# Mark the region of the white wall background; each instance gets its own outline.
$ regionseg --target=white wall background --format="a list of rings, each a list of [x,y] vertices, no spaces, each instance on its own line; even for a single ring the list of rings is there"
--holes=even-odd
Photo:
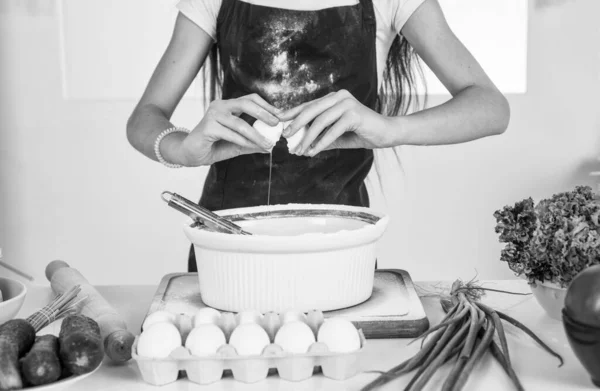
[[[188,243],[181,230],[184,218],[160,201],[160,192],[168,189],[194,199],[200,195],[205,169],[169,170],[145,158],[130,147],[125,136],[125,123],[169,37],[172,26],[172,1],[144,1],[145,7],[138,8],[140,1],[95,0],[1,0],[0,5],[0,243],[5,261],[35,276],[39,283],[44,283],[44,267],[50,260],[62,258],[81,270],[95,284],[156,284],[164,274],[186,269]],[[502,136],[451,147],[403,148],[403,174],[390,164],[385,171],[387,205],[376,193],[373,208],[385,208],[394,220],[380,246],[380,266],[408,269],[415,280],[471,278],[477,270],[480,278],[512,278],[508,268],[498,261],[500,248],[494,229],[493,211],[530,195],[537,199],[579,184],[594,184],[588,172],[598,170],[600,150],[600,28],[596,18],[600,13],[600,1],[529,0],[526,25],[506,11],[527,2],[494,0],[461,2],[441,1],[458,33],[509,97],[513,114],[508,132]],[[193,127],[203,115],[199,95],[201,86],[193,85],[172,120],[183,126]],[[458,13],[468,7],[489,8],[493,3],[506,13]],[[432,106],[447,100],[447,94],[431,97]],[[1,275],[10,273],[0,268]]]

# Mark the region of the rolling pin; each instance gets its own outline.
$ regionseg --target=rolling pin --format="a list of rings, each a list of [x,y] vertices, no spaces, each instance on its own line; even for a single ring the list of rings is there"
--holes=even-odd
[[[131,359],[131,349],[135,338],[133,334],[127,330],[126,324],[122,318],[118,313],[83,276],[79,271],[69,266],[66,262],[59,260],[55,260],[48,264],[45,271],[46,277],[50,281],[53,291],[57,294],[65,292],[75,285],[80,285],[81,289],[80,295],[87,298],[80,313],[95,320],[99,325],[106,355],[115,362],[120,363],[125,362]]]

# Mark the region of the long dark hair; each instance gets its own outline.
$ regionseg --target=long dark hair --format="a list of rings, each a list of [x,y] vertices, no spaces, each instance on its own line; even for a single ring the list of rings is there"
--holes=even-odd
[[[203,71],[202,80],[205,88],[204,101],[205,107],[207,107],[209,103],[221,96],[222,82],[222,70],[220,63],[218,48],[217,44],[213,44],[210,50],[208,59],[203,66],[202,71]],[[209,91],[206,91],[207,87]]]
[[[421,99],[416,89],[416,84],[419,76],[422,79],[423,74],[419,58],[409,42],[402,35],[397,35],[393,41],[388,54],[378,98],[377,111],[388,116],[406,115],[413,109],[419,107],[421,103]],[[426,98],[426,94],[422,97]]]
[[[410,44],[402,35],[398,34],[393,41],[388,54],[376,105],[376,111],[387,116],[405,115],[425,106],[427,98],[426,89],[423,91],[422,99],[417,90],[417,83],[419,79],[423,82],[422,86],[426,88],[423,75],[420,59]],[[209,61],[205,62],[203,69],[203,80],[205,87],[205,107],[220,96],[222,87],[222,72],[217,45],[213,44],[209,54]],[[383,194],[383,183],[381,179],[381,168],[377,158],[373,164],[379,181],[379,186]],[[399,147],[394,147],[393,151],[398,164],[402,168]]]
[[[426,106],[427,102],[426,86],[423,74],[420,58],[406,38],[399,34],[395,37],[389,51],[383,74],[381,86],[379,92],[376,110],[383,115],[390,116],[406,115]],[[380,192],[385,196],[383,187],[381,162],[376,153],[374,161],[374,169],[378,179]],[[391,148],[398,166],[403,169],[400,147]],[[423,89],[422,100],[417,89],[417,83],[420,79]],[[385,151],[380,151],[379,156],[383,159]]]

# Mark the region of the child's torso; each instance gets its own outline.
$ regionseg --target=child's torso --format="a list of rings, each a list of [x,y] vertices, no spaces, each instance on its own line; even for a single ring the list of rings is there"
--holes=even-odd
[[[348,90],[363,105],[374,108],[377,100],[377,77],[375,55],[375,23],[371,0],[361,0],[359,4],[315,10],[292,10],[253,4],[237,0],[223,0],[216,29],[217,45],[223,70],[223,99],[229,99],[257,93],[278,107],[286,109],[342,89]],[[267,189],[271,189],[271,204],[297,203],[326,203],[368,206],[368,196],[363,182],[371,168],[373,157],[372,150],[362,149],[324,151],[312,158],[292,155],[288,152],[286,140],[282,137],[273,150],[273,178],[269,181],[270,158],[265,154],[244,155],[213,165],[207,178],[201,203],[210,209],[220,209],[267,204]]]

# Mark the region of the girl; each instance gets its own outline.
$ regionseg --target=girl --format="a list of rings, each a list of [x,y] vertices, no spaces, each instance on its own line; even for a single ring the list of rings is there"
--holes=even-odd
[[[132,146],[145,155],[170,167],[210,165],[200,202],[203,207],[214,210],[267,204],[269,185],[269,166],[272,157],[270,203],[327,203],[370,206],[364,181],[373,164],[373,149],[410,145],[434,145],[460,143],[504,132],[509,122],[509,104],[473,57],[451,31],[436,0],[188,0],[178,2],[179,13],[171,40],[127,126],[128,139]],[[198,125],[191,131],[175,127],[168,119],[211,52],[212,85],[211,102]],[[443,104],[407,115],[414,86],[414,61],[417,55],[425,62],[450,92],[453,98]],[[285,124],[283,135],[275,146],[253,125],[258,120],[271,126]],[[294,136],[301,141],[291,154],[288,148],[288,138]],[[190,271],[197,271],[192,249],[188,267]],[[215,99],[215,90],[221,90],[221,99]]]

